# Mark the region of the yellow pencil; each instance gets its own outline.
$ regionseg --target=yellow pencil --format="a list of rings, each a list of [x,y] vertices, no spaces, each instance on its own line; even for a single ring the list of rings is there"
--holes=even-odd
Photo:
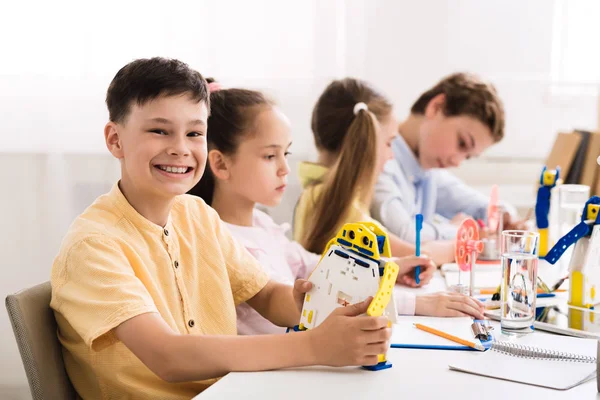
[[[417,328],[433,334],[450,340],[455,342],[475,349],[480,351],[484,351],[485,349],[480,343],[472,342],[457,337],[438,330],[421,324],[416,323],[413,325]]]

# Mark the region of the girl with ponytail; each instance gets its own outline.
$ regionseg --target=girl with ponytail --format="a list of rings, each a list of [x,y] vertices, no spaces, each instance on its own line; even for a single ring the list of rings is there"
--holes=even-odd
[[[383,171],[385,163],[393,157],[391,143],[396,134],[397,121],[394,117],[392,104],[381,94],[364,81],[348,78],[331,82],[320,96],[313,110],[311,126],[319,156],[318,164],[302,163],[299,169],[301,180],[305,189],[296,207],[294,222],[294,236],[309,251],[321,253],[330,238],[334,237],[344,223],[366,221],[373,221],[368,211],[377,176]],[[423,252],[429,255],[434,262],[439,264],[454,261],[454,247],[452,241],[423,243]],[[393,253],[396,258],[415,254],[415,246],[388,232]],[[407,274],[401,278],[403,283],[416,286],[413,274]]]

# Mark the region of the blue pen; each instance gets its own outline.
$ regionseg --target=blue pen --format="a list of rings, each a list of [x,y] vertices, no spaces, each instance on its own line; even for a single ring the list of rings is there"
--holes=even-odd
[[[416,214],[416,255],[418,258],[421,254],[421,237],[420,239],[423,220],[423,215],[421,214]],[[415,267],[415,280],[417,285],[420,284],[420,266]]]
[[[554,293],[539,293],[535,296],[538,298],[545,298],[554,297],[557,295]]]

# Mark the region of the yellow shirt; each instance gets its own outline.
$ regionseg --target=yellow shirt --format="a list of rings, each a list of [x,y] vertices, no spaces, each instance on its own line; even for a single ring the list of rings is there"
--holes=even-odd
[[[181,383],[167,383],[150,371],[114,334],[113,329],[130,318],[147,312],[157,312],[175,332],[182,334],[236,335],[236,306],[252,297],[264,287],[269,279],[254,258],[232,238],[215,212],[199,198],[185,195],[176,198],[167,224],[164,228],[152,223],[135,211],[115,184],[109,194],[99,197],[70,227],[54,263],[51,276],[52,290],[51,306],[54,310],[58,325],[58,335],[63,347],[63,356],[69,377],[81,397],[92,399],[189,399],[212,384],[215,380]]]
[[[304,162],[299,165],[299,173],[300,181],[304,189],[294,211],[294,240],[301,240],[307,228],[307,216],[313,215],[316,201],[321,194],[324,188],[323,183],[314,183],[322,181],[329,169],[321,165],[307,162]],[[352,223],[364,221],[368,221],[377,222],[371,218],[367,207],[363,206],[360,201],[354,200],[344,221],[340,221],[339,225],[335,229],[336,233],[346,223]]]

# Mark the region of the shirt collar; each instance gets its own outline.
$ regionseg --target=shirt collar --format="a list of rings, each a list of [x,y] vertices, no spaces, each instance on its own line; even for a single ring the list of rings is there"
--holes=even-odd
[[[170,214],[169,216],[166,225],[162,227],[152,222],[140,214],[129,202],[125,197],[119,187],[118,181],[113,187],[109,193],[109,197],[127,220],[129,220],[136,228],[167,236],[173,232],[173,228]]]
[[[316,181],[321,181],[327,173],[328,168],[319,164],[308,162],[301,162],[298,167],[298,173],[301,183],[304,188],[312,183]]]
[[[399,165],[411,182],[414,184],[418,183],[429,175],[429,171],[423,169],[415,155],[408,145],[403,137],[399,133],[392,143],[392,147],[395,160]]]

